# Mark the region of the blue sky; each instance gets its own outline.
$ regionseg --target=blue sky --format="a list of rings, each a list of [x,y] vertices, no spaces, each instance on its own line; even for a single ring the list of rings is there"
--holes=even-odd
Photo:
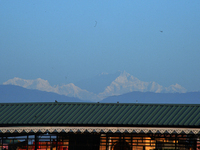
[[[103,72],[114,73],[119,70],[127,72],[143,81],[154,81],[164,86],[168,86],[177,83],[183,86],[189,91],[200,91],[200,16],[200,0],[179,0],[175,1],[171,0],[145,0],[110,1],[106,0],[88,1],[67,1],[61,0],[57,1],[47,0],[16,0],[0,0],[0,84],[12,78],[17,77],[28,79],[33,79],[40,78],[48,80],[51,85],[68,83],[91,77]]]

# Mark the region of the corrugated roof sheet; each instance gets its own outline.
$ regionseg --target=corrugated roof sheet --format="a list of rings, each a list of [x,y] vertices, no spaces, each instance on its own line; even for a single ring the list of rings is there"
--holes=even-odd
[[[6,103],[0,104],[0,126],[40,126],[53,125],[64,126],[68,125],[103,126],[162,126],[169,127],[173,126],[182,127],[200,127],[200,105],[190,104],[192,105],[184,104],[133,104],[105,103],[62,103],[56,102],[54,103]]]

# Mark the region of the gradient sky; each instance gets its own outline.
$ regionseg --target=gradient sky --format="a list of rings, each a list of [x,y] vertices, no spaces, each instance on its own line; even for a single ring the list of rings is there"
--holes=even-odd
[[[41,78],[49,81],[51,85],[68,83],[91,77],[103,72],[114,73],[119,70],[127,72],[143,81],[154,81],[164,86],[168,86],[177,83],[183,86],[189,91],[200,91],[200,0],[129,0],[125,1],[97,0],[93,1],[89,0],[80,1],[74,0],[0,0],[0,84],[15,77],[27,79],[32,79]]]

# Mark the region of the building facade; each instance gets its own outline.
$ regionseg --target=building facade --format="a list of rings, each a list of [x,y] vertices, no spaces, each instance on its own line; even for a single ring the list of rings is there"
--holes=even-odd
[[[172,104],[116,104],[112,103],[108,104],[102,103],[62,103],[56,102],[54,103],[9,103],[0,104],[0,149],[3,150],[59,150],[148,150],[169,149],[196,150],[200,149],[200,105]]]

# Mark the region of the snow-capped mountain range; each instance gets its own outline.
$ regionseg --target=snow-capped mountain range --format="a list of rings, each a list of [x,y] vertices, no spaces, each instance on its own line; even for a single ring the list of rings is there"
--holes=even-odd
[[[81,86],[77,86],[73,83],[71,83],[63,85],[57,85],[51,86],[48,81],[43,79],[39,78],[32,80],[23,79],[16,77],[7,81],[2,84],[5,85],[9,85],[7,84],[20,86],[29,89],[35,89],[48,92],[53,92],[61,95],[65,95],[71,97],[75,97],[81,99],[81,100],[100,101],[107,97],[115,95],[119,95],[135,91],[145,92],[166,93],[185,93],[187,90],[183,87],[177,83],[168,87],[164,87],[155,82],[144,82],[124,71],[125,72],[118,72],[114,74],[109,74],[105,73],[101,74],[96,77],[92,79],[92,83],[91,83],[89,88],[89,86],[83,86],[90,82],[90,78],[82,82],[80,82],[76,84]],[[91,91],[88,90],[92,88],[93,90]]]

